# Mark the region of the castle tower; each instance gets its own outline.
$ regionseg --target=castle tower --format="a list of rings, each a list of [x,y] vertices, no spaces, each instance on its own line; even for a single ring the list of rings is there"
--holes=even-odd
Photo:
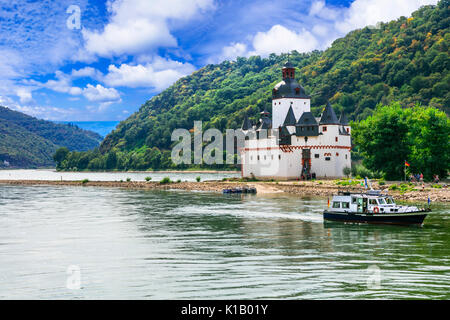
[[[292,64],[288,61],[282,69],[282,74],[283,80],[276,85],[275,86],[272,92],[272,128],[278,128],[283,125],[286,118],[291,107],[294,114],[295,119],[299,119],[303,112],[310,112],[310,96],[307,95],[304,89],[295,79],[295,69]]]

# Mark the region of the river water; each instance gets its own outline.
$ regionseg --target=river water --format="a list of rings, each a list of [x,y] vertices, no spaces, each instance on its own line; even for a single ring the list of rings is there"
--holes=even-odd
[[[90,181],[117,181],[131,179],[131,181],[145,181],[145,177],[150,177],[152,181],[159,181],[168,176],[173,181],[181,180],[182,181],[196,181],[197,177],[201,177],[201,181],[220,180],[223,178],[230,178],[241,177],[240,172],[191,172],[187,171],[181,172],[166,172],[162,171],[148,172],[68,172],[59,172],[55,170],[45,169],[38,169],[34,170],[30,169],[18,169],[14,170],[0,170],[0,180],[41,180],[64,181],[80,181],[87,179]]]
[[[321,213],[328,201],[322,198],[301,198],[290,195],[225,195],[201,192],[129,190],[97,187],[15,186],[0,185],[0,299],[240,299],[431,299],[450,299],[450,209],[448,205],[432,204],[433,211],[422,228],[324,223]]]

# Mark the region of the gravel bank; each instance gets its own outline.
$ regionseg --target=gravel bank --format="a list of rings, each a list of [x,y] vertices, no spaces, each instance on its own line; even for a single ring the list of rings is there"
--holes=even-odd
[[[303,182],[294,181],[282,182],[249,182],[245,183],[236,181],[181,182],[177,183],[161,184],[158,182],[140,182],[126,181],[122,182],[104,181],[90,181],[86,182],[78,181],[52,181],[30,180],[0,180],[0,184],[15,185],[32,185],[77,186],[87,186],[110,187],[137,189],[149,189],[164,190],[173,189],[199,191],[216,192],[221,193],[224,188],[249,187],[256,187],[258,194],[286,193],[295,194],[306,196],[320,196],[327,197],[341,190],[348,190],[354,192],[364,191],[365,190],[362,186],[340,187],[332,180],[311,181]],[[432,202],[450,202],[450,191],[446,188],[433,188],[428,183],[423,190],[421,186],[417,186],[414,190],[403,193],[396,191],[389,191],[389,194],[393,195],[395,199],[426,202],[429,196]],[[386,191],[392,182],[380,187],[374,182],[374,188]]]

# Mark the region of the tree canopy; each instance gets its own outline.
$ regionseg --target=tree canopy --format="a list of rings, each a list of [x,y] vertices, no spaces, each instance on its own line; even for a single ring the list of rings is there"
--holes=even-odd
[[[402,108],[398,102],[387,106],[378,105],[373,115],[359,122],[352,123],[352,134],[354,141],[363,157],[363,163],[368,169],[382,172],[386,179],[395,180],[404,178],[404,163],[405,159],[411,166],[407,170],[413,173],[423,173],[426,178],[431,179],[434,174],[438,174],[442,177],[446,176],[450,168],[450,146],[449,142],[450,126],[450,121],[445,113],[432,107],[426,107]]]

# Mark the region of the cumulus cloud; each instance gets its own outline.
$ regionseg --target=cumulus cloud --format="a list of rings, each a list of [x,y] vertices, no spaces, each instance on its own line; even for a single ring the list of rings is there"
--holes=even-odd
[[[82,89],[77,87],[72,86],[72,77],[64,72],[57,70],[55,73],[55,79],[51,79],[43,83],[33,80],[26,81],[26,83],[34,85],[37,87],[44,88],[54,91],[62,93],[67,93],[71,95],[78,95],[82,93]]]
[[[195,67],[188,63],[183,63],[159,57],[155,57],[151,63],[132,65],[126,64],[122,64],[118,67],[114,65],[109,66],[108,71],[103,80],[105,84],[115,87],[130,87],[134,88],[139,87],[145,87],[154,88],[157,90],[161,90],[166,88],[172,84],[178,79],[195,71]]]
[[[95,86],[91,85],[92,84],[87,84],[86,89],[85,87],[82,91],[83,96],[90,101],[101,102],[120,102],[120,95],[118,91],[116,89],[112,88],[106,88],[99,84]]]
[[[323,0],[312,1],[309,11],[303,18],[302,28],[296,29],[279,24],[272,26],[268,31],[262,31],[250,36],[248,43],[242,42],[235,42],[223,48],[216,61],[227,59],[232,60],[239,56],[247,56],[256,55],[267,56],[271,53],[285,53],[294,50],[301,52],[308,52],[317,49],[324,49],[332,44],[335,39],[343,36],[350,31],[380,22],[385,22],[396,19],[402,16],[408,16],[423,5],[436,4],[439,0],[356,0],[348,7],[336,7],[329,5]]]
[[[73,69],[71,73],[71,77],[74,78],[81,78],[86,77],[98,80],[99,79],[101,79],[103,75],[100,71],[94,68],[90,67],[85,67],[77,70]]]
[[[16,89],[16,94],[19,98],[21,103],[28,103],[32,101],[32,94],[30,89],[25,87],[20,87]]]
[[[191,18],[200,11],[207,10],[213,8],[213,0],[154,0],[150,1],[146,0],[120,0],[109,2],[108,10],[111,16],[110,21],[102,31],[91,30],[87,29],[83,30],[86,52],[105,57],[109,57],[124,54],[133,54],[142,53],[148,50],[153,50],[161,46],[168,47],[173,47],[177,46],[177,41],[170,31],[169,24],[170,20],[187,20]]]
[[[318,47],[318,42],[312,33],[304,29],[298,32],[292,31],[281,25],[276,25],[266,32],[258,32],[253,40],[253,46],[254,50],[248,54],[252,55],[257,54],[265,56],[269,55],[271,53],[281,53],[296,50],[299,52],[308,52]]]
[[[247,45],[243,43],[233,43],[223,48],[221,56],[220,55],[219,60],[222,60],[233,59],[240,56],[242,57],[247,55],[248,54]]]
[[[398,18],[401,16],[408,16],[420,7],[424,5],[436,4],[439,0],[355,0],[348,9],[343,12],[343,18],[341,21],[337,21],[335,25],[338,30],[342,33],[346,33],[352,30],[360,28],[369,25],[374,25],[379,22],[387,22]]]
[[[72,108],[58,108],[51,106],[40,106],[36,105],[20,104],[16,102],[12,99],[6,96],[0,96],[0,106],[8,107],[9,109],[21,112],[38,118],[43,119],[52,120],[73,119],[73,115],[78,114],[79,110]]]
[[[107,102],[116,103],[121,102],[120,94],[115,88],[107,88],[99,84],[95,85],[87,84],[85,88],[76,87],[72,85],[73,78],[82,77],[95,77],[102,78],[104,74],[93,68],[88,67],[77,70],[72,70],[71,74],[67,74],[61,71],[56,71],[55,76],[56,79],[51,79],[43,83],[38,82],[34,80],[30,80],[29,83],[37,87],[44,88],[57,92],[69,94],[73,96],[84,96],[88,101],[103,102],[101,103]]]

